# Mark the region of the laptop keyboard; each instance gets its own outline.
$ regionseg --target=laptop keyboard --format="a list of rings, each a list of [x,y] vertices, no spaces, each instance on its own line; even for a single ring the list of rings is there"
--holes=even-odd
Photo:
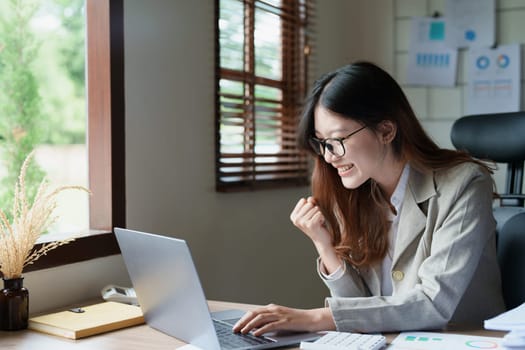
[[[226,322],[214,319],[213,321],[216,331],[222,349],[234,349],[257,345],[269,343],[273,343],[273,340],[263,337],[257,337],[250,334],[232,333],[232,325]]]

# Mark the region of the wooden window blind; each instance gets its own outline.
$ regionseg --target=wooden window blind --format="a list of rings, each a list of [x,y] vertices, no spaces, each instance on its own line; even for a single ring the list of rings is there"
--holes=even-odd
[[[313,9],[310,0],[216,0],[216,177],[216,190],[221,191],[247,190],[288,185],[304,185],[308,183],[308,163],[306,154],[297,148],[296,135],[298,120],[305,96],[310,48],[310,26]]]

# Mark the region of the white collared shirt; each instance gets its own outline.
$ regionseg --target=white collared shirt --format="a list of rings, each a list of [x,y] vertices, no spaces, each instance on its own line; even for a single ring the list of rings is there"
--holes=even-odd
[[[406,164],[396,187],[390,199],[391,204],[394,208],[396,213],[390,213],[390,219],[392,223],[389,232],[389,240],[388,251],[382,262],[381,269],[382,276],[381,279],[381,293],[383,296],[392,295],[393,290],[392,281],[392,276],[391,272],[396,238],[398,233],[398,229],[400,216],[406,188],[407,186],[410,169],[409,165]]]
[[[410,170],[410,166],[406,164],[403,170],[397,185],[390,199],[391,204],[395,209],[396,213],[391,213],[390,218],[392,222],[389,232],[389,245],[388,252],[381,264],[381,271],[382,275],[381,280],[381,293],[383,296],[392,295],[393,290],[391,273],[395,243],[398,231],[399,221],[401,211]],[[328,275],[321,270],[321,274],[325,279],[334,280],[340,278],[345,273],[345,264],[341,264],[335,271]]]

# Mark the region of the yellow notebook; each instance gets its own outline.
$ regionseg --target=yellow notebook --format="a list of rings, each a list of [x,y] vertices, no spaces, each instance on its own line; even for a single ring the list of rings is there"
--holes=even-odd
[[[33,317],[29,319],[28,328],[37,331],[41,332],[73,339],[77,339],[122,328],[144,323],[144,319],[140,307],[116,302],[105,302],[80,308],[83,312],[64,311]]]

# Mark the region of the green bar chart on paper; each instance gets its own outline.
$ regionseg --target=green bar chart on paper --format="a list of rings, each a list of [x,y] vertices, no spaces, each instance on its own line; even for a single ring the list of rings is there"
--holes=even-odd
[[[452,334],[425,332],[403,332],[396,337],[392,344],[387,348],[391,350],[435,350],[452,349],[457,350],[496,349],[503,349],[500,338]]]

